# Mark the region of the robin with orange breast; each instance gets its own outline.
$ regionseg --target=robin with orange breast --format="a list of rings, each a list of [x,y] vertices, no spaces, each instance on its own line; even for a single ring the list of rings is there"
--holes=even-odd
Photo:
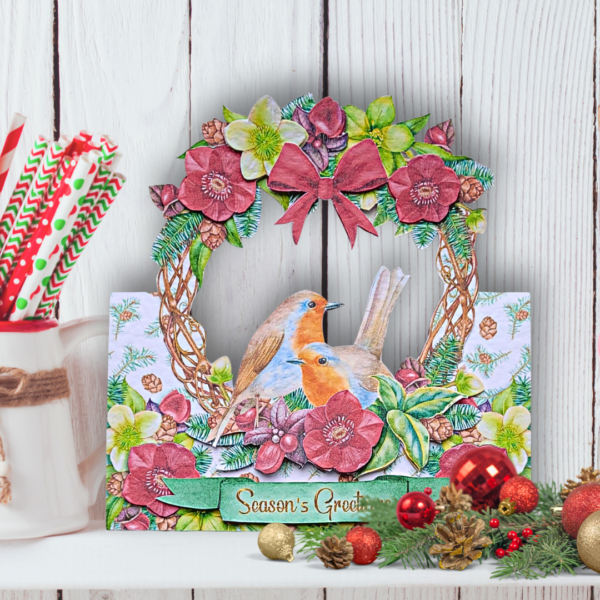
[[[212,432],[208,440],[218,440],[237,407],[248,399],[270,399],[288,394],[302,386],[302,373],[300,367],[289,363],[302,348],[312,343],[324,342],[323,329],[323,317],[326,312],[339,307],[341,303],[329,303],[319,294],[309,291],[301,291],[291,296],[281,303],[253,335],[242,359],[228,412],[224,416],[217,429]]]
[[[352,346],[333,347],[321,342],[310,343],[301,350],[297,356],[287,362],[300,366],[302,373],[302,388],[312,406],[323,406],[334,394],[348,389],[358,399],[364,408],[373,403],[378,397],[378,384],[373,375],[394,376],[381,360],[382,352],[390,315],[399,296],[408,279],[398,267],[391,272],[383,266],[377,274],[373,283],[364,317],[356,339]]]

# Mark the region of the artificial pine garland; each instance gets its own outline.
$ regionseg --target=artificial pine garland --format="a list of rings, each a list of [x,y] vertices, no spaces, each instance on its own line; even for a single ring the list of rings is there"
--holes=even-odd
[[[533,512],[504,516],[496,509],[488,509],[481,513],[470,510],[461,511],[467,517],[474,516],[484,521],[486,527],[481,534],[492,538],[492,544],[483,549],[481,560],[493,557],[497,548],[505,548],[508,543],[507,533],[512,530],[521,531],[526,528],[532,529],[534,535],[526,539],[522,548],[499,559],[492,577],[502,579],[510,577],[530,579],[538,579],[566,572],[573,574],[575,568],[584,565],[578,555],[576,543],[562,528],[561,516],[552,511],[553,507],[561,506],[563,501],[560,495],[560,487],[553,483],[539,485],[539,504]],[[382,540],[382,547],[378,556],[379,566],[383,567],[399,562],[407,569],[438,567],[438,561],[430,555],[430,548],[440,542],[435,532],[437,524],[445,524],[444,513],[438,514],[432,524],[410,530],[403,528],[397,520],[396,507],[372,498],[364,498],[363,505],[368,525],[377,531]],[[336,524],[327,527],[309,526],[298,527],[297,535],[300,545],[299,552],[308,555],[308,561],[316,556],[315,552],[323,539],[332,535],[343,538],[354,524]],[[501,525],[493,529],[489,524],[492,519],[497,519]]]

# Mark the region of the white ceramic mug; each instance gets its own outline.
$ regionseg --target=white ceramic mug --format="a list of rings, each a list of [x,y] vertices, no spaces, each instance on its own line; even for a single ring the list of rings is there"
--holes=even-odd
[[[78,466],[72,428],[69,398],[64,398],[36,406],[0,407],[0,430],[10,474],[12,501],[0,507],[0,539],[32,538],[80,530],[89,523],[88,507],[94,503],[105,472],[105,450],[103,445]],[[64,359],[76,345],[91,337],[108,334],[109,325],[107,315],[76,320],[60,325],[55,321],[42,322],[0,323],[0,366],[22,369],[30,373],[61,368]]]

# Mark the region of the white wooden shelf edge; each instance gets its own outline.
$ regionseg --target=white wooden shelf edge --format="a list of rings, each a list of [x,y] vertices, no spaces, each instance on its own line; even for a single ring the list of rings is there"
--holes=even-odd
[[[534,582],[489,579],[494,567],[494,560],[473,567],[462,573],[437,569],[421,570],[405,570],[398,565],[379,569],[376,565],[363,566],[353,565],[341,571],[326,570],[319,562],[307,562],[301,554],[291,563],[267,560],[258,552],[257,533],[227,532],[105,532],[103,522],[95,521],[80,533],[39,539],[0,542],[0,589],[137,589],[212,588],[320,588],[445,586],[460,587],[479,586],[583,586],[600,585],[600,575],[586,570],[576,577],[564,575]]]

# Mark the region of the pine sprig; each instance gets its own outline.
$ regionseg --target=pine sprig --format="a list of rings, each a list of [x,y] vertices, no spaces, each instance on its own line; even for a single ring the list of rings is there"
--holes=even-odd
[[[439,386],[444,385],[453,380],[456,371],[461,358],[463,346],[462,342],[451,334],[441,338],[426,360],[424,366],[428,378],[433,386]]]
[[[125,375],[140,368],[148,367],[156,362],[157,358],[155,353],[145,348],[137,348],[131,345],[127,345],[125,348],[122,361],[118,366],[116,371],[112,375],[112,377],[117,378],[120,376]]]
[[[175,260],[184,252],[186,247],[193,241],[197,234],[200,225],[202,221],[202,214],[199,212],[187,212],[176,215],[168,220],[156,239],[153,245],[152,252],[152,260],[162,266],[170,260]]]
[[[472,256],[473,248],[469,230],[466,224],[466,215],[459,209],[455,207],[450,210],[447,216],[440,224],[440,230],[445,237],[456,258],[466,263],[470,262]]]

